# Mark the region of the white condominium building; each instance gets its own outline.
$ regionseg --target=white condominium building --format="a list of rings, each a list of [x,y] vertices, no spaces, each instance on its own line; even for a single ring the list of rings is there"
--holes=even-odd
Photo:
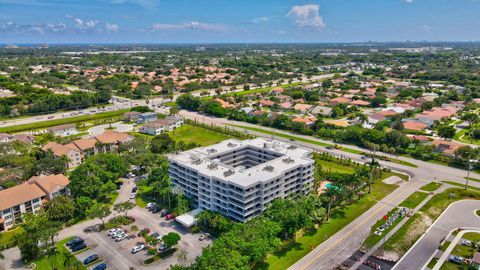
[[[313,188],[313,167],[312,150],[295,145],[295,144],[257,138],[243,141],[230,139],[211,146],[198,148],[172,155],[168,157],[170,163],[169,174],[174,185],[182,188],[186,196],[192,199],[200,208],[216,211],[242,222],[261,214],[275,198],[288,198],[307,193]]]

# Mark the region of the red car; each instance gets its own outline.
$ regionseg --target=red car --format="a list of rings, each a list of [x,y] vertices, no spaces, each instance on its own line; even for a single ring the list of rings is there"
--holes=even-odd
[[[172,214],[167,214],[165,217],[167,221],[170,220],[174,219],[176,217]]]

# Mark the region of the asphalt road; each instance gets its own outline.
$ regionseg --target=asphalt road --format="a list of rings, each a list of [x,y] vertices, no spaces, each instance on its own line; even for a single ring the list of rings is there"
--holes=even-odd
[[[404,184],[352,222],[320,245],[316,247],[308,254],[289,268],[294,270],[319,269],[331,269],[334,265],[339,265],[360,248],[363,241],[370,232],[371,227],[390,210],[396,206],[419,188],[429,182],[437,180],[437,181],[446,180],[463,184],[466,171],[437,164],[417,160],[405,157],[398,158],[415,164],[419,167],[412,167],[392,162],[380,161],[381,165],[396,171],[404,173],[410,176],[410,181]],[[265,129],[314,141],[331,144],[332,142],[308,136],[293,134],[285,131],[267,128],[243,122],[207,116],[193,112],[181,110],[180,114],[184,117],[204,123],[225,126],[257,136],[272,138],[272,136],[264,133],[244,129],[232,126],[230,125],[236,125],[253,127]],[[361,159],[361,155],[334,149],[326,149],[325,147],[301,141],[295,141],[295,143],[319,151],[328,152],[334,155],[347,157],[359,162],[365,162]],[[350,145],[344,145],[340,144],[340,146],[362,151],[365,151],[365,149]],[[282,137],[275,136],[274,139],[284,141],[290,140]],[[471,181],[472,186],[480,187],[480,183]],[[479,178],[480,175],[473,173],[471,177]]]
[[[429,261],[432,256],[437,250],[442,240],[452,231],[458,228],[476,228],[480,229],[480,218],[474,214],[476,210],[480,209],[480,201],[476,200],[463,200],[451,204],[415,244],[400,260],[394,267],[393,270],[410,270],[414,266],[419,268],[416,269],[422,269]]]

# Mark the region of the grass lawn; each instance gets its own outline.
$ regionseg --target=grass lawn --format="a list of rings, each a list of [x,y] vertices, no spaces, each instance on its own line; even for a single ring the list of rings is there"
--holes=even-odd
[[[446,181],[442,181],[442,182],[455,186],[464,188],[465,186],[464,184],[456,183],[458,182]],[[470,186],[469,184],[468,189],[476,191],[480,191],[480,188],[472,186]]]
[[[87,268],[82,265],[82,263],[77,260],[67,249],[64,244],[74,237],[70,237],[56,243],[57,251],[58,249],[58,254],[54,255],[50,258],[46,256],[43,256],[33,261],[36,266],[36,270],[51,270],[53,266],[58,269],[66,269],[65,264],[68,260],[71,266],[69,267],[74,267],[79,270],[86,270]]]
[[[362,246],[365,248],[370,249],[382,239],[384,235],[385,235],[395,227],[403,218],[399,218],[389,227],[385,230],[383,232],[382,236],[374,235],[375,229],[386,222],[382,219],[378,220],[372,228],[369,236],[365,240]],[[422,192],[415,192],[409,196],[409,197],[399,204],[399,206],[407,207],[413,209],[425,199],[429,194]],[[388,213],[388,217],[389,216],[397,211],[397,207]]]
[[[480,233],[470,232],[469,233],[465,233],[462,238],[465,239],[475,242],[479,242],[480,240]]]
[[[18,227],[5,232],[0,233],[0,250],[3,250],[6,246],[6,248],[13,247],[15,244],[15,238],[20,234],[21,234],[23,229],[20,227]]]
[[[398,253],[401,257],[418,239],[449,205],[454,202],[465,199],[480,199],[480,192],[470,190],[466,190],[458,188],[450,188],[440,193],[435,195],[396,232],[382,247],[385,250],[394,251]]]
[[[468,181],[480,182],[480,179],[469,177],[468,178],[466,177],[463,178],[470,180]]]
[[[400,206],[407,207],[411,209],[413,209],[421,203],[428,195],[427,193],[417,191],[417,192],[412,193],[410,196],[401,203],[400,202]]]
[[[184,126],[180,127],[173,131],[167,133],[176,141],[182,141],[186,143],[196,143],[202,145],[200,146],[205,146],[212,145],[227,139],[233,138],[233,136],[228,135],[207,129],[201,127],[185,124]]]
[[[438,182],[431,182],[421,187],[420,189],[424,191],[431,192],[432,192],[438,189],[442,184]]]
[[[0,128],[0,132],[8,133],[13,132],[18,132],[28,130],[36,130],[50,127],[65,124],[75,123],[93,120],[97,120],[107,118],[119,116],[124,114],[124,113],[129,111],[129,109],[122,109],[124,110],[119,110],[88,115],[84,115],[66,118],[45,121],[11,126],[5,127]]]
[[[469,268],[465,265],[462,265],[446,261],[445,261],[441,267],[440,269],[443,270],[465,270]]]
[[[466,258],[472,258],[474,253],[475,253],[475,249],[469,246],[464,246],[460,244],[457,244],[452,251],[451,254],[459,256]]]
[[[384,184],[380,179],[373,186],[372,193],[365,196],[353,204],[336,210],[333,213],[329,222],[320,226],[316,230],[309,232],[302,236],[298,237],[295,241],[287,243],[281,248],[269,256],[263,265],[256,267],[259,269],[286,269],[292,265],[308,253],[314,248],[339,231],[374,205],[397,188],[397,186]]]
[[[430,269],[432,269],[438,261],[438,258],[434,258],[428,263],[427,267]]]
[[[322,167],[322,170],[326,172],[330,172],[347,173],[354,173],[354,167],[352,166],[348,166],[337,163],[332,161],[329,161],[318,159],[317,158],[316,162],[320,163]]]

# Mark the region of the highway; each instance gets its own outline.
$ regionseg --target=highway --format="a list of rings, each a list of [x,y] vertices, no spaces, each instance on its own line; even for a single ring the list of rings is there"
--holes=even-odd
[[[419,167],[412,167],[391,162],[380,161],[381,165],[396,171],[404,173],[410,176],[410,180],[402,185],[359,217],[346,226],[341,230],[318,246],[288,269],[293,270],[308,270],[332,269],[333,266],[341,264],[344,261],[360,248],[363,241],[368,235],[372,226],[387,213],[419,188],[429,182],[437,180],[447,180],[463,184],[465,180],[466,171],[441,165],[417,160],[405,157],[399,157],[399,159],[415,164]],[[231,126],[234,125],[245,126],[265,129],[266,130],[294,136],[313,141],[332,144],[331,141],[322,140],[314,137],[294,134],[285,131],[268,128],[243,122],[208,116],[194,112],[182,110],[180,113],[183,117],[203,123],[221,126],[228,126],[229,128],[245,132],[257,136],[272,138],[272,136],[265,133],[258,132],[239,127]],[[310,143],[299,141],[295,141],[295,143],[319,151],[328,152],[334,155],[347,157],[359,162],[363,162],[361,155],[334,149],[326,149],[325,147]],[[352,149],[366,151],[364,149],[350,145],[344,145],[340,144],[340,146]],[[276,135],[273,139],[284,141],[290,141],[290,140]],[[471,186],[480,187],[480,183],[471,181]],[[471,177],[479,178],[479,174],[473,173]]]

